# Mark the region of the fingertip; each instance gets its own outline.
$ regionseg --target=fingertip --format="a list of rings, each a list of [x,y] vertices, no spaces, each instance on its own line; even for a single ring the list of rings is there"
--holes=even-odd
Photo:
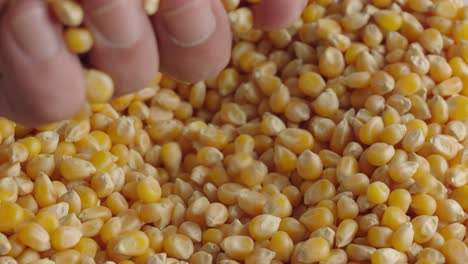
[[[140,1],[114,0],[83,0],[83,4],[86,14],[85,21],[95,36],[95,44],[90,53],[90,61],[93,66],[110,74],[114,80],[116,87],[116,96],[133,92],[142,88],[150,82],[159,69],[159,58],[157,50],[157,42],[151,24],[144,11]]]
[[[195,82],[209,78],[221,71],[228,64],[229,60],[232,38],[228,19],[221,2],[217,0],[179,0],[175,1],[165,0],[161,2],[161,7],[153,21],[157,34],[160,49],[161,65],[161,70],[180,80],[190,82]]]
[[[288,27],[293,24],[296,19],[300,16],[303,10],[307,4],[307,0],[263,0],[262,2],[253,6],[252,8],[254,12],[255,20],[256,27],[260,29],[270,31]]]
[[[67,119],[79,112],[85,101],[85,95],[82,88],[84,83],[82,78],[73,74],[68,74],[67,80],[52,80],[48,82],[39,82],[33,86],[29,83],[17,79],[25,77],[23,76],[16,76],[6,77],[4,81],[0,83],[0,94],[1,98],[0,115],[1,115],[21,124],[32,127],[50,123]],[[61,90],[53,89],[60,86]]]
[[[58,63],[50,64],[46,65],[42,64],[40,69],[37,68],[18,73],[15,69],[10,69],[6,68],[5,72],[8,72],[0,84],[0,96],[4,102],[0,107],[0,113],[5,116],[19,123],[29,126],[36,126],[63,120],[70,118],[75,114],[80,111],[85,101],[85,85],[84,78],[79,68],[75,67],[74,62],[70,62],[60,59]]]
[[[18,100],[11,93],[6,96],[9,99],[8,104],[9,109],[5,111],[6,117],[20,124],[30,127],[34,127],[68,119],[78,113],[84,104],[85,98],[82,93],[76,93],[70,92],[65,94],[56,94],[32,93],[23,97]],[[6,90],[11,89],[7,87]]]
[[[2,17],[0,23],[0,70],[3,76],[0,86],[1,100],[0,113],[18,122],[27,125],[41,124],[68,118],[80,109],[85,99],[85,87],[82,69],[78,58],[67,50],[61,36],[61,27],[48,16],[47,9],[44,2],[32,0],[16,1]]]

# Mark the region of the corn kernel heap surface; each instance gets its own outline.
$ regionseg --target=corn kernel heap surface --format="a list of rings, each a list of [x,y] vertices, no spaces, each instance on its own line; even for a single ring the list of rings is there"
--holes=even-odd
[[[86,71],[88,105],[71,120],[31,129],[0,118],[0,263],[134,264],[217,263],[223,264],[312,263],[330,264],[359,263],[384,264],[409,263],[468,263],[467,211],[468,207],[468,8],[455,0],[342,0],[318,0],[309,2],[302,15],[290,28],[264,33],[253,27],[253,15],[247,4],[260,1],[222,0],[228,12],[234,35],[230,65],[214,79],[192,84],[182,83],[158,73],[153,82],[141,91],[108,102],[113,93],[113,80],[103,72],[91,69]],[[78,54],[86,53],[92,46],[92,33],[82,26],[83,12],[77,1],[51,0],[51,7],[65,27],[64,37],[70,50]],[[158,1],[144,1],[148,14],[156,13]]]

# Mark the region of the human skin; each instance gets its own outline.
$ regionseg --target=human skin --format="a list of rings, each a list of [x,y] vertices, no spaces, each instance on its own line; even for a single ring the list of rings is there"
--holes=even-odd
[[[142,1],[114,0],[81,0],[85,13],[85,23],[92,31],[95,38],[95,44],[89,55],[89,60],[94,67],[110,74],[116,83],[116,95],[122,95],[136,91],[149,82],[157,71],[161,71],[183,81],[194,82],[213,77],[228,64],[231,50],[231,34],[228,18],[220,0],[161,0],[158,13],[152,17],[147,17],[142,7]],[[39,125],[68,118],[78,111],[85,101],[85,88],[83,70],[78,57],[67,50],[62,37],[62,26],[48,15],[44,0],[24,0],[18,1],[0,0],[0,115],[29,126]],[[282,28],[292,24],[307,4],[307,0],[264,0],[253,8],[257,28],[267,30]]]

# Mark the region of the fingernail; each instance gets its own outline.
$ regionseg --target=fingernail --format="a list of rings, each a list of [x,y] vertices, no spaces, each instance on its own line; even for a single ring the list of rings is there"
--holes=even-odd
[[[171,36],[172,40],[178,45],[184,47],[189,47],[198,45],[206,41],[214,32],[216,28],[216,19],[209,0],[192,0],[187,4],[172,10],[165,11],[162,16],[167,31]]]
[[[34,60],[47,60],[55,56],[60,51],[61,43],[59,34],[54,25],[48,16],[46,8],[41,7],[36,7],[27,9],[19,15],[14,18],[11,23],[11,29],[13,37],[17,44],[24,52],[29,57]]]
[[[91,26],[98,41],[102,41],[106,45],[110,47],[118,47],[123,48],[132,46],[142,35],[144,27],[144,21],[145,17],[143,13],[139,11],[138,6],[133,1],[123,0],[101,0],[102,4],[91,11],[90,19]]]

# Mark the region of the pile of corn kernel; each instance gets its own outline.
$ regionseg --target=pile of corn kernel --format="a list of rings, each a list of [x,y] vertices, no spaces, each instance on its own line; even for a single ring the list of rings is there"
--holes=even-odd
[[[33,129],[20,126],[0,118],[0,264],[177,264],[237,264],[298,264],[317,263],[326,264],[363,263],[382,264],[415,263],[419,264],[468,263],[467,211],[468,204],[468,8],[455,0],[311,0],[298,21],[289,28],[265,33],[254,28],[252,12],[246,4],[259,1],[223,0],[235,35],[230,65],[214,79],[192,84],[178,82],[169,76],[157,74],[153,82],[139,92],[107,102],[113,95],[113,81],[105,73],[91,69],[87,71],[87,106],[70,120]],[[70,0],[50,0],[50,5],[65,26],[64,37],[69,49],[78,54],[85,53],[92,48],[92,33],[82,26],[83,11],[78,3]],[[158,1],[145,1],[145,7],[150,15],[156,13]]]

